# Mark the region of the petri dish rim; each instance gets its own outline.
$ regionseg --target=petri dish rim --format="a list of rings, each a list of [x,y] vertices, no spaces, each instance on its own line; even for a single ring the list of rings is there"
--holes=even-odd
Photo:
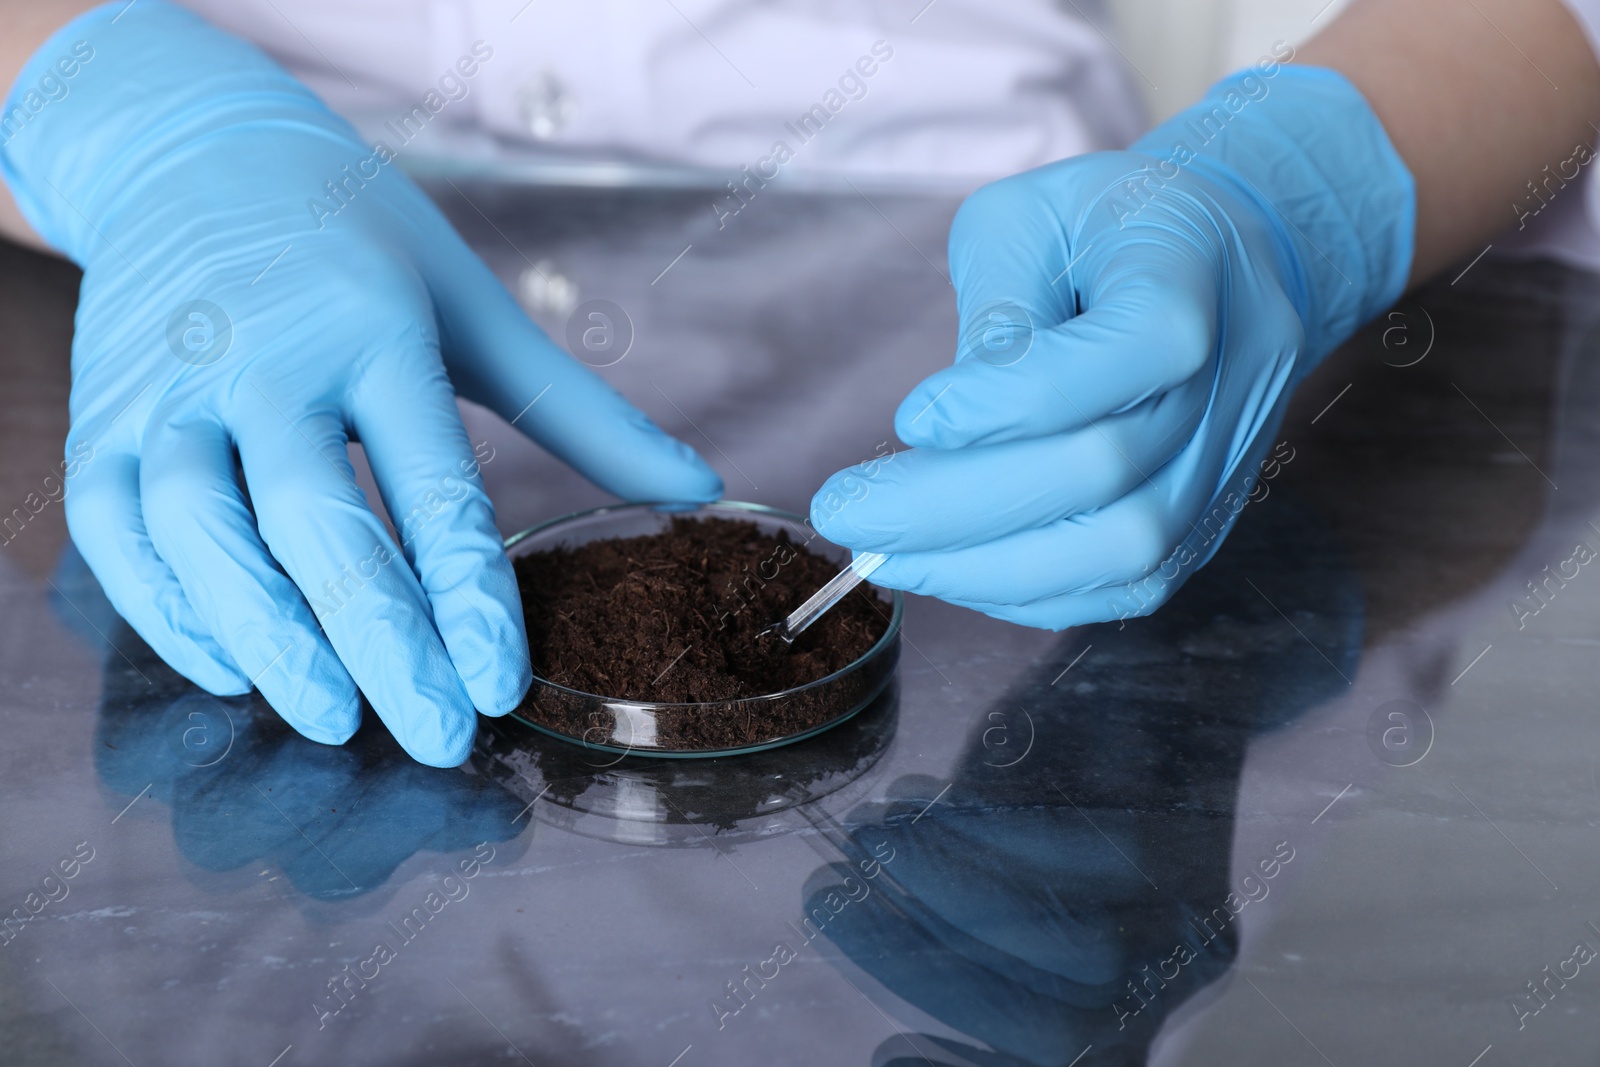
[[[866,652],[840,669],[805,684],[776,692],[716,702],[669,702],[633,701],[574,689],[546,679],[535,670],[533,684],[606,707],[617,705],[632,711],[652,713],[703,708],[712,705],[757,706],[787,699],[836,682],[897,650],[904,609],[904,593],[890,589],[892,610],[885,632]],[[508,557],[514,559],[518,547],[535,538],[580,521],[631,514],[680,515],[722,514],[726,517],[760,517],[809,529],[806,518],[771,506],[740,501],[720,500],[703,504],[653,501],[606,505],[560,515],[505,538],[504,547]],[[511,718],[540,733],[602,753],[658,759],[694,759],[750,754],[802,741],[849,720],[877,699],[897,674],[892,665],[881,680],[845,713],[805,730],[756,744],[722,749],[680,750],[604,744],[553,729],[520,715],[520,706],[509,713]]]

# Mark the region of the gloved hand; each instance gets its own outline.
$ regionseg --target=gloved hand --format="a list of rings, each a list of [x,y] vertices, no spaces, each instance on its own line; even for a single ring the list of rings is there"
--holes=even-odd
[[[408,752],[429,765],[456,765],[469,754],[477,711],[496,716],[514,707],[532,679],[518,594],[455,402],[456,393],[490,407],[604,488],[628,499],[714,500],[722,487],[714,472],[543,335],[383,149],[376,150],[258,50],[159,0],[101,6],[62,28],[27,64],[6,106],[23,108],[0,153],[4,177],[32,226],[85,269],[74,340],[69,455],[77,461],[65,505],[72,536],[117,609],[176,670],[215,694],[244,694],[253,684],[302,735],[340,744],[359,725],[359,688]],[[399,552],[355,483],[345,445],[359,439],[404,546]]]
[[[1148,613],[1212,556],[1257,483],[1257,469],[1294,386],[1323,355],[1402,293],[1411,262],[1414,216],[1413,180],[1362,96],[1331,70],[1265,64],[1219,83],[1203,103],[1156,129],[1125,152],[1091,154],[1043,167],[981,188],[962,206],[952,226],[948,257],[962,326],[956,364],[917,385],[896,413],[896,432],[912,449],[880,463],[865,481],[852,469],[832,476],[812,502],[812,523],[826,538],[857,551],[890,552],[874,583],[938,597],[1010,621],[1054,629]]]

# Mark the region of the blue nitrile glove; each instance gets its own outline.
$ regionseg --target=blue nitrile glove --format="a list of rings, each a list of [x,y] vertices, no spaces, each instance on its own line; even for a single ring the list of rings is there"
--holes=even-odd
[[[917,386],[897,410],[896,431],[912,450],[874,464],[876,473],[839,472],[812,500],[812,522],[826,538],[855,550],[891,553],[872,580],[880,585],[931,595],[1018,623],[1057,628],[1148,613],[1212,555],[1241,509],[1293,446],[1263,461],[1293,387],[1327,352],[1402,293],[1411,263],[1415,211],[1413,180],[1361,94],[1330,70],[1267,64],[1219,83],[1203,103],[1157,128],[1125,152],[1096,152],[987,185],[961,206],[950,235],[949,260],[962,325],[957,362]]]
[[[84,268],[73,353],[67,516],[74,539],[117,609],[173,667],[215,694],[241,694],[255,684],[283,717],[308,738],[339,744],[359,725],[359,688],[408,752],[426,764],[456,765],[469,753],[475,710],[501,715],[516,705],[531,679],[519,598],[454,396],[484,403],[603,487],[625,498],[711,500],[721,493],[717,475],[538,330],[426,198],[391,162],[257,49],[160,0],[98,7],[64,27],[27,63],[8,99],[0,160],[9,187],[37,232]],[[345,444],[360,440],[404,545],[400,554],[354,481]]]

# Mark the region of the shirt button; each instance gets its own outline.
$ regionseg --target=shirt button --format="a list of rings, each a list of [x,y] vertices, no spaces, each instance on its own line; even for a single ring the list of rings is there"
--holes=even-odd
[[[555,138],[568,122],[574,109],[574,100],[563,82],[548,68],[542,68],[523,83],[517,93],[518,109],[524,126],[535,140],[545,141]]]

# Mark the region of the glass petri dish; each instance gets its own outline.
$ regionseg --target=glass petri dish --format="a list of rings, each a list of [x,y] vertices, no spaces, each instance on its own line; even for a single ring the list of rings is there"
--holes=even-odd
[[[796,744],[736,756],[687,760],[619,756],[539,736],[510,716],[482,720],[470,764],[481,776],[509,791],[534,822],[603,841],[671,848],[705,848],[714,840],[723,844],[792,833],[802,824],[786,815],[798,811],[811,823],[837,821],[882,783],[873,771],[889,748],[898,727],[898,680],[891,680],[880,695],[853,717]]]
[[[711,702],[673,703],[625,700],[574,690],[540,677],[536,672],[530,690],[511,716],[537,731],[607,754],[668,758],[704,758],[757,752],[809,738],[851,718],[874,700],[895,676],[904,596],[893,591],[886,630],[866,653],[840,670],[802,686],[759,696]],[[769,535],[784,531],[796,542],[845,566],[850,553],[816,537],[804,518],[760,505],[730,501],[701,505],[643,503],[608,506],[564,516],[514,535],[505,542],[511,559],[558,547],[573,548],[595,540],[638,536],[660,532],[676,518],[719,518],[751,522]],[[696,747],[697,724],[730,718],[752,724],[748,742],[734,747]],[[762,725],[781,721],[804,722],[804,727],[787,731]]]

